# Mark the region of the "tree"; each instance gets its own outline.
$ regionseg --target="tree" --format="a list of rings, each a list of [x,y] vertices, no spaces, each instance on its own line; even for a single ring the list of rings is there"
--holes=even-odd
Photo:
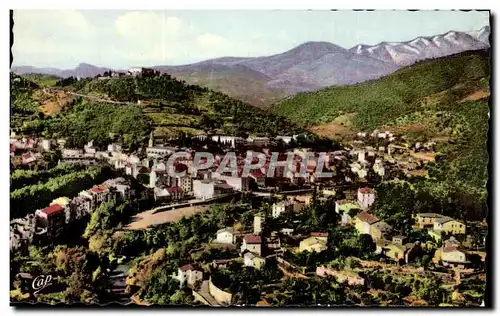
[[[372,238],[369,234],[362,234],[357,238],[357,242],[356,245],[358,250],[361,257],[368,257],[376,250],[376,246]]]
[[[468,259],[471,263],[471,267],[472,267],[476,270],[483,270],[484,268],[484,264],[480,255],[476,254],[470,254]]]

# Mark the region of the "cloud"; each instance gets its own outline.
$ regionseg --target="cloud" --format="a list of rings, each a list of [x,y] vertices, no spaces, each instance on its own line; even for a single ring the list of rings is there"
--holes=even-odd
[[[129,12],[118,17],[115,22],[116,31],[122,36],[129,38],[145,40],[145,38],[152,39],[161,40],[161,37],[177,37],[184,27],[182,20],[173,16],[167,16],[152,12],[142,11],[144,12]]]
[[[225,46],[227,49],[228,41],[224,37],[217,34],[204,32],[193,25],[177,17],[153,12],[139,11],[125,13],[117,18],[114,23],[115,31],[117,36],[116,40],[122,49],[121,57],[133,63],[162,64],[175,63],[193,60],[199,60],[216,56],[223,51]]]
[[[27,10],[16,10],[14,13],[14,42],[13,46],[14,62],[25,63],[36,63],[44,65],[54,64],[54,59],[62,55],[67,55],[70,59],[75,56],[75,52],[84,52],[88,51],[88,43],[94,39],[97,30],[86,18],[83,14],[77,11],[71,11],[60,10],[56,11],[42,10],[29,11]],[[82,54],[83,58],[87,54]]]
[[[227,41],[224,37],[214,34],[206,33],[197,37],[196,40],[198,44],[205,48],[208,48],[225,44]]]
[[[15,10],[14,43],[13,52],[15,65],[32,65],[40,67],[50,67],[73,68],[79,63],[84,62],[116,68],[125,68],[131,66],[146,66],[189,63],[222,56],[231,55],[248,56],[262,50],[266,43],[262,33],[250,33],[249,35],[231,39],[198,24],[196,19],[189,19],[164,12],[146,11],[131,11],[111,16],[100,17],[91,15],[90,11],[80,11]]]

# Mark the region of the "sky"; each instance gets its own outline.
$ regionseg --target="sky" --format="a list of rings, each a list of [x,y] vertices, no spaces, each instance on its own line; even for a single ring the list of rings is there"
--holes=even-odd
[[[85,10],[81,11],[14,10],[14,21],[13,66],[25,65],[71,69],[83,62],[118,69],[124,69],[135,66],[174,65],[186,64],[223,56],[255,57],[281,53],[308,41],[328,41],[348,49],[358,44],[374,45],[383,41],[408,41],[420,36],[431,36],[451,31],[473,31],[489,25],[489,13],[476,11],[465,12],[459,11],[283,11],[148,11]]]

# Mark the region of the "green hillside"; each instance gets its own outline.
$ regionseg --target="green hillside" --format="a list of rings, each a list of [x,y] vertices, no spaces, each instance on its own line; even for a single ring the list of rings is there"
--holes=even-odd
[[[23,134],[43,135],[47,137],[66,137],[72,145],[81,145],[92,138],[98,142],[106,142],[111,139],[123,141],[126,147],[135,147],[145,143],[150,132],[154,131],[155,136],[165,138],[174,137],[184,134],[194,135],[208,132],[242,136],[250,134],[272,136],[280,134],[296,134],[304,130],[283,118],[268,113],[226,95],[201,87],[187,84],[165,74],[160,76],[155,76],[114,78],[106,80],[92,79],[77,80],[72,78],[59,81],[57,87],[43,92],[55,94],[65,93],[69,95],[79,94],[70,105],[50,114],[43,114],[34,94],[42,89],[35,84],[30,88],[21,87],[21,83],[30,82],[25,79],[13,81],[12,93],[13,128]],[[12,74],[11,79],[20,78]]]
[[[54,75],[33,73],[31,74],[27,74],[23,75],[24,78],[42,86],[55,86],[56,82],[61,79],[61,78]]]
[[[316,125],[330,122],[340,115],[354,113],[353,126],[363,130],[372,130],[411,113],[420,110],[425,98],[441,92],[446,94],[443,101],[450,101],[465,96],[481,87],[488,88],[489,67],[488,52],[467,52],[449,57],[426,61],[417,64],[400,70],[380,79],[351,86],[333,87],[314,92],[299,94],[284,100],[274,105],[273,110],[278,114],[288,117],[294,121],[307,125]]]
[[[409,141],[420,141],[433,140],[437,142],[437,161],[428,166],[430,179],[420,182],[429,196],[437,196],[439,201],[458,197],[455,210],[459,213],[459,208],[473,209],[478,214],[485,215],[487,194],[486,185],[488,177],[488,153],[486,147],[489,117],[489,51],[464,52],[463,53],[443,58],[423,62],[400,70],[381,79],[352,86],[334,87],[315,92],[297,95],[274,105],[274,111],[293,120],[308,125],[313,131],[321,131],[322,136],[334,138],[343,136],[332,132],[348,130],[352,133],[360,130],[371,131],[380,127],[404,135]]]

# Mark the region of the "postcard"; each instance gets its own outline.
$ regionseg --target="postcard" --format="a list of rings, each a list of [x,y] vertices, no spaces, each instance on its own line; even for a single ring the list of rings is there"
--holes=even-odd
[[[228,11],[16,10],[11,11],[10,129],[10,305],[100,305],[109,304],[150,306],[261,307],[483,307],[486,295],[488,220],[488,142],[491,68],[489,11],[320,10],[304,11]]]

